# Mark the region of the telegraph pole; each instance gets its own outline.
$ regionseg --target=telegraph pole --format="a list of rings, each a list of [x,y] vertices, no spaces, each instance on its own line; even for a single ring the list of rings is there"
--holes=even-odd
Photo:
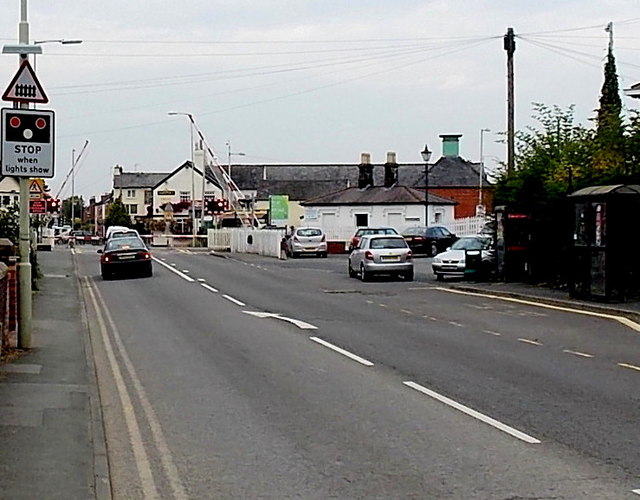
[[[514,75],[513,56],[516,48],[515,39],[513,28],[508,28],[504,40],[504,49],[507,53],[507,143],[507,173],[510,174],[514,171],[515,129],[514,124]]]

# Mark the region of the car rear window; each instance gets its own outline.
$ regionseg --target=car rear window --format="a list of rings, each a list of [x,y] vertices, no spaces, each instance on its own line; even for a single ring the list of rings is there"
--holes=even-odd
[[[118,250],[128,248],[140,249],[144,249],[145,247],[144,243],[139,238],[135,237],[123,237],[121,238],[112,239],[108,241],[106,246],[106,250]]]
[[[376,238],[371,240],[370,247],[372,249],[402,248],[406,248],[407,245],[404,239],[400,238]]]
[[[403,234],[408,235],[419,235],[424,233],[425,232],[425,228],[419,227],[409,227],[411,228],[406,229]]]
[[[297,231],[297,235],[305,237],[320,236],[322,235],[322,231],[319,229],[300,229]]]

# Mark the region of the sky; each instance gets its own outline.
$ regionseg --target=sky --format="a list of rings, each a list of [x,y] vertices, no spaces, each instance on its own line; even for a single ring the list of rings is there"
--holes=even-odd
[[[36,107],[56,111],[55,177],[46,181],[55,197],[71,197],[70,171],[75,158],[74,193],[87,199],[110,191],[114,165],[121,165],[125,171],[170,172],[190,157],[189,122],[187,116],[170,116],[170,112],[191,113],[220,164],[235,163],[358,163],[362,152],[369,152],[374,163],[385,163],[387,151],[396,152],[398,162],[422,162],[420,152],[427,143],[435,161],[442,154],[440,134],[461,134],[460,156],[478,162],[482,151],[488,172],[495,172],[506,158],[506,57],[502,38],[510,26],[516,34],[515,71],[515,126],[518,131],[534,125],[532,102],[575,109],[576,121],[590,126],[599,98],[608,43],[607,23],[613,22],[614,48],[621,90],[640,81],[640,11],[637,0],[549,0],[502,2],[486,0],[200,0],[126,0],[28,0],[30,42],[42,42],[43,54],[30,61],[50,101]],[[20,0],[3,0],[0,22],[0,43],[17,44]],[[8,86],[18,68],[18,55],[0,56],[0,79]],[[640,102],[623,96],[624,107],[638,109]],[[81,44],[59,44],[60,39],[83,40]]]

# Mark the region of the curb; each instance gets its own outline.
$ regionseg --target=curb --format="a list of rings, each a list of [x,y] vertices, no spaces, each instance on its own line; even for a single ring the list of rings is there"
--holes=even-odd
[[[518,298],[546,304],[572,308],[577,309],[594,312],[628,317],[636,321],[640,321],[640,312],[628,309],[602,304],[597,304],[569,299],[562,299],[531,294],[510,290],[496,290],[489,288],[477,287],[466,285],[453,285],[451,288],[463,291],[490,294],[503,297]]]
[[[72,258],[74,262],[74,273],[81,309],[81,321],[84,328],[84,348],[87,364],[90,374],[90,412],[91,416],[90,429],[93,448],[93,463],[94,471],[93,484],[94,492],[96,500],[112,500],[112,493],[109,462],[101,403],[100,393],[94,357],[93,345],[89,329],[87,307],[84,297],[82,282],[77,275],[77,269],[75,260],[76,256],[72,253]]]

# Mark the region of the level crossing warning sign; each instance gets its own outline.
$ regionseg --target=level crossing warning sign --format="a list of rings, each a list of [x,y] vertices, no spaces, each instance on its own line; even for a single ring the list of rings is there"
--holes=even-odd
[[[4,176],[50,178],[54,177],[54,110],[35,110],[2,108],[1,113],[2,139],[0,150],[1,166],[0,173]]]
[[[7,101],[22,102],[45,103],[49,101],[32,68],[27,60],[24,60],[20,66],[16,74],[2,96],[2,100]]]

